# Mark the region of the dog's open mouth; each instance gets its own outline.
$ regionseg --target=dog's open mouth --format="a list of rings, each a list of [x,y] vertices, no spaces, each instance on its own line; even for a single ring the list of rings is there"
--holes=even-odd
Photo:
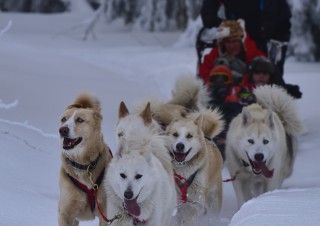
[[[132,199],[124,199],[124,206],[130,214],[136,216],[140,216],[141,212],[141,209],[137,202],[138,195],[136,198]]]
[[[72,149],[82,141],[82,138],[81,137],[73,139],[65,137],[63,139],[63,149],[68,150]]]
[[[173,153],[175,161],[180,162],[184,162],[187,156],[190,152],[192,148],[190,148],[187,152],[183,153],[185,152],[179,152],[173,151]]]
[[[252,161],[249,157],[249,161],[252,168],[253,173],[257,175],[261,174],[261,173],[267,178],[272,178],[274,170],[275,169],[269,170],[266,165],[266,161],[262,162],[264,161],[259,162],[255,161]]]

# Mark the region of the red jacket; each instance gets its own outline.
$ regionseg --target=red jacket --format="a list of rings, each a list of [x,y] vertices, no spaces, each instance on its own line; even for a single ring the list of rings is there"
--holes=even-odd
[[[209,78],[210,72],[214,65],[213,64],[214,60],[220,56],[219,53],[219,47],[216,47],[212,49],[210,53],[205,56],[204,59],[203,63],[200,65],[199,72],[200,77],[204,80],[205,84],[209,82]],[[254,58],[258,56],[262,56],[266,57],[266,55],[261,51],[257,48],[255,43],[247,34],[244,44],[246,49],[245,58],[246,62],[244,62],[248,65]]]

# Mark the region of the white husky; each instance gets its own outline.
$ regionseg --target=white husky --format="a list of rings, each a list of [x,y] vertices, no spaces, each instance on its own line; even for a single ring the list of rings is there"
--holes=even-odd
[[[107,206],[107,216],[111,218],[118,214],[121,214],[121,218],[112,224],[121,226],[134,225],[141,223],[147,226],[169,226],[176,203],[176,193],[173,181],[173,177],[168,173],[161,162],[152,152],[150,143],[138,143],[136,139],[131,139],[120,144],[119,149],[109,165],[108,171],[105,184],[108,199]]]
[[[284,90],[276,86],[263,86],[257,88],[254,92],[258,103],[243,108],[242,113],[232,120],[228,131],[226,143],[226,159],[228,168],[231,176],[236,176],[233,185],[237,198],[239,207],[246,201],[263,193],[280,187],[284,179],[291,175],[296,151],[296,136],[303,131],[303,126],[300,120],[294,105],[293,98],[288,95]]]
[[[107,178],[107,197],[111,196],[115,197],[107,204],[108,217],[112,217],[120,211],[125,209],[124,217],[118,222],[118,225],[132,225],[135,223],[143,222],[147,225],[170,225],[171,220],[176,204],[176,193],[171,160],[167,147],[167,143],[166,136],[160,134],[162,130],[158,123],[152,118],[149,103],[142,112],[130,114],[125,104],[122,102],[119,108],[119,120],[117,124],[118,147],[119,150],[110,168],[113,172]],[[134,197],[131,201],[124,195],[131,185]],[[139,178],[138,174],[143,175],[143,177]],[[122,178],[124,173],[126,178]],[[138,199],[136,197],[139,192]]]
[[[129,113],[129,112],[124,102],[121,102],[119,108],[119,117],[116,129],[117,135],[117,141],[118,145],[125,143],[129,140],[136,140],[136,143],[146,142],[150,143],[153,154],[158,158],[165,168],[170,176],[173,178],[173,171],[171,161],[171,157],[168,151],[167,146],[167,140],[165,135],[161,135],[162,129],[158,123],[153,119],[151,113],[150,104],[148,103],[143,111],[139,113]]]

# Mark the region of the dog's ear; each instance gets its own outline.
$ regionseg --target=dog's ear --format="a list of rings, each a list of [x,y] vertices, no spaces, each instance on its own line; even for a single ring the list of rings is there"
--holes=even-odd
[[[199,129],[200,128],[203,132],[203,123],[204,119],[202,115],[201,114],[196,118],[195,123]]]
[[[122,158],[124,152],[125,146],[123,143],[124,142],[120,142],[117,150],[116,153],[115,157],[118,158],[116,159]]]
[[[242,110],[242,122],[243,126],[247,126],[251,120],[251,116],[249,111],[248,111],[246,107],[245,106]]]
[[[141,116],[143,120],[145,125],[149,125],[152,121],[152,117],[150,105],[150,102],[148,102],[144,110],[143,111],[140,115]]]
[[[94,118],[98,120],[98,121],[102,121],[103,118],[100,111],[95,110],[93,114]]]
[[[119,107],[119,111],[118,115],[119,119],[122,118],[126,117],[129,113],[129,112],[124,102],[122,100]]]
[[[265,117],[265,121],[268,126],[272,129],[274,128],[274,124],[273,113],[270,109],[267,111],[267,113]]]

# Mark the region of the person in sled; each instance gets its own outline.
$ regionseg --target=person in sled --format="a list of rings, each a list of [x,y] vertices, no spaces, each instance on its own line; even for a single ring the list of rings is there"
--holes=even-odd
[[[276,65],[282,77],[287,47],[285,44],[289,41],[291,33],[291,22],[290,20],[292,16],[287,0],[204,0],[201,10],[201,16],[204,27],[208,28],[217,27],[225,19],[229,20],[242,19],[245,21],[246,26],[245,28],[250,37],[255,41],[258,48],[268,55],[268,44],[271,44],[271,39],[283,44],[284,44],[281,49],[281,59],[277,63]]]
[[[291,35],[291,12],[287,0],[208,0],[204,0],[201,9],[201,16],[204,27],[208,28],[217,27],[225,20],[230,20],[243,19],[245,22],[245,29],[249,36],[255,41],[257,48],[264,52],[275,66],[275,70],[277,70],[280,76],[280,83],[284,85],[288,93],[295,98],[300,98],[303,96],[298,85],[286,84],[283,78],[284,70],[284,66],[288,43]]]
[[[205,83],[209,83],[210,72],[213,68],[223,64],[227,66],[232,72],[234,83],[238,84],[242,80],[242,76],[246,73],[247,67],[252,61],[254,59],[259,56],[266,57],[264,53],[256,47],[255,42],[245,33],[243,20],[226,20],[221,23],[217,32],[217,47],[213,48],[210,53],[205,56],[203,62],[199,68],[199,75]]]

